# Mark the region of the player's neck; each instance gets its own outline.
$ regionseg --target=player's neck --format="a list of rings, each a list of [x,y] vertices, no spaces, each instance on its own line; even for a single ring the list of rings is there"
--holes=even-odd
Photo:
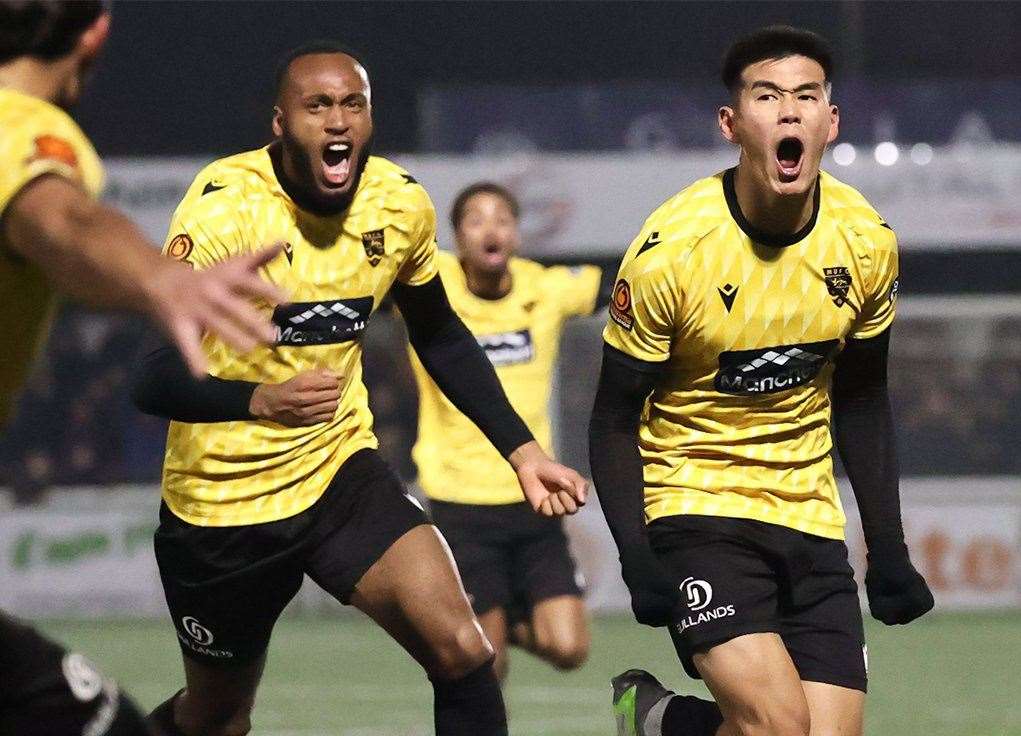
[[[734,173],[734,186],[737,202],[744,217],[756,230],[779,236],[789,236],[800,232],[809,225],[815,213],[815,195],[816,187],[811,187],[802,195],[780,195],[761,185],[749,171],[739,164]]]
[[[68,72],[66,59],[55,62],[45,62],[29,57],[19,57],[0,66],[0,88],[8,88],[53,103],[60,97],[60,92],[66,81],[66,76]]]
[[[497,273],[484,272],[473,270],[462,261],[462,268],[465,274],[467,287],[472,294],[482,299],[495,300],[503,298],[512,290],[512,278],[509,268]]]

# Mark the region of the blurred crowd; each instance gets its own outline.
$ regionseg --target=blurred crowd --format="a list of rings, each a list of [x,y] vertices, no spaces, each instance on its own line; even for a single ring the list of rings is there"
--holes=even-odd
[[[13,420],[0,441],[0,486],[12,490],[18,503],[31,503],[53,486],[92,486],[159,482],[167,423],[141,414],[130,405],[131,369],[153,338],[148,327],[134,318],[67,307],[59,314],[53,334],[23,395]],[[900,319],[890,377],[903,475],[1021,475],[1021,315],[980,320],[939,319]],[[388,461],[409,481],[415,477],[409,451],[416,435],[417,396],[407,359],[402,326],[384,314],[375,318],[367,333],[364,367],[381,448]],[[599,360],[601,317],[576,322],[565,332],[562,349],[575,357],[559,376],[553,411],[560,441],[559,454],[568,462],[587,468],[586,429]]]

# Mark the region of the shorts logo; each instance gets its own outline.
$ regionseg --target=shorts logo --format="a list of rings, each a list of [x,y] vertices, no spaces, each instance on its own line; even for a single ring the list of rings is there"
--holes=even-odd
[[[74,653],[68,653],[63,657],[61,665],[63,674],[74,697],[81,702],[88,702],[94,700],[102,692],[104,685],[103,677],[87,658],[80,654]]]
[[[693,611],[698,611],[706,607],[711,602],[713,595],[712,587],[709,583],[703,580],[697,580],[692,577],[688,577],[682,583],[680,587],[685,596],[688,607]]]
[[[193,241],[188,235],[183,233],[177,235],[172,239],[167,247],[167,253],[170,257],[180,261],[186,260],[190,255],[193,249]]]
[[[385,247],[384,230],[380,229],[362,233],[361,238],[366,255],[370,263],[373,267],[377,266],[385,254]]]
[[[208,629],[203,626],[192,616],[184,616],[181,621],[183,627],[186,633],[198,644],[202,646],[206,646],[212,643],[214,639],[213,635]]]
[[[847,267],[838,266],[834,267],[824,268],[824,276],[828,292],[833,299],[834,303],[837,307],[841,307],[848,302],[848,293],[852,282],[852,278]]]
[[[897,299],[899,288],[899,278],[895,278],[891,286],[889,293],[888,299],[890,303],[894,303]]]
[[[632,310],[632,300],[630,287],[628,283],[625,279],[619,279],[615,286],[609,309],[611,319],[624,329],[629,331],[633,329],[634,317]]]
[[[706,581],[688,577],[681,583],[680,588],[686,604],[692,613],[685,616],[676,624],[678,633],[682,633],[688,628],[719,619],[734,616],[736,612],[735,606],[731,604],[718,606],[713,609],[707,609],[713,598],[713,590],[711,585]]]

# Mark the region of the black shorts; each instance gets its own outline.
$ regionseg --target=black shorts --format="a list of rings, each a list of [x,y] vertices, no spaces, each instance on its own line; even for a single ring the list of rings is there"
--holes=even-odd
[[[537,602],[561,595],[581,596],[581,580],[569,551],[561,520],[537,515],[527,503],[480,505],[430,501],[430,510],[434,522],[449,543],[464,585],[477,615],[498,607],[506,608],[509,616],[515,619],[528,613]]]
[[[662,561],[681,583],[683,617],[669,628],[674,645],[688,675],[698,678],[691,655],[743,634],[772,631],[780,635],[802,680],[820,682],[865,691],[867,680],[863,624],[857,588],[843,542],[753,520],[679,514],[654,520],[649,525],[650,542]]]
[[[227,665],[248,663],[266,650],[276,619],[299,589],[305,574],[340,602],[347,604],[357,582],[396,540],[416,526],[429,523],[420,504],[406,493],[400,480],[374,450],[360,450],[343,464],[320,499],[305,511],[283,520],[235,527],[201,527],[184,522],[163,504],[155,537],[155,552],[167,601],[183,653],[190,658]]]
[[[150,733],[136,707],[118,688],[113,681],[105,677],[82,655],[67,651],[61,646],[44,637],[26,624],[0,613],[0,736],[62,736],[66,734],[92,734],[96,736],[146,736]]]

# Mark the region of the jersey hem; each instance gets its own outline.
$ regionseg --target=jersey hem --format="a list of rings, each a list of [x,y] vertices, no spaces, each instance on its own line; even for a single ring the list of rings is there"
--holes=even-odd
[[[844,524],[837,525],[806,520],[786,518],[781,514],[760,511],[750,513],[735,509],[726,509],[712,513],[692,511],[681,512],[670,508],[662,508],[666,504],[654,504],[651,509],[646,508],[646,523],[662,518],[674,516],[698,516],[745,519],[771,524],[817,536],[841,541],[845,541],[845,529]]]
[[[378,449],[378,442],[367,440],[354,443],[342,454],[333,471],[318,493],[311,495],[281,514],[262,512],[256,514],[236,513],[225,513],[217,508],[215,514],[201,515],[185,512],[182,507],[187,504],[193,504],[203,508],[215,507],[219,504],[186,498],[181,494],[171,494],[163,487],[161,497],[173,514],[188,524],[204,527],[239,527],[284,520],[295,516],[307,510],[322,498],[333,479],[343,466],[356,452],[366,449]],[[312,473],[316,475],[322,472],[321,468]],[[183,499],[184,503],[178,503]]]

